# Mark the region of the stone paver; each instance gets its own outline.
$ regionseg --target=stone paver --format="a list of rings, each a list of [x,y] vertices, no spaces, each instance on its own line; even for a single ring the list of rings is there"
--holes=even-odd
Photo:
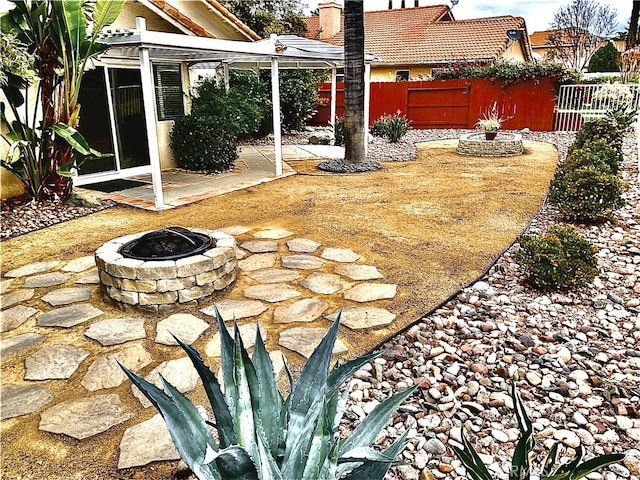
[[[123,383],[126,379],[126,375],[118,363],[119,362],[131,371],[135,372],[148,365],[152,362],[152,356],[139,344],[132,344],[115,353],[101,356],[97,358],[90,366],[81,383],[87,390],[92,391],[108,388],[116,387]]]
[[[29,318],[38,312],[36,308],[21,305],[17,305],[1,312],[0,313],[1,324],[0,331],[3,332],[13,330],[25,322]]]
[[[53,397],[48,387],[31,385],[22,386],[18,385],[4,385],[1,387],[0,402],[0,415],[1,419],[11,418],[28,414],[34,412],[52,401]]]
[[[279,229],[272,229],[262,230],[255,233],[252,235],[256,238],[271,239],[275,240],[285,238],[294,235],[294,233],[285,229],[277,228]]]
[[[79,324],[103,314],[103,311],[89,304],[80,304],[71,306],[55,309],[40,315],[37,319],[37,326],[54,326],[68,328]]]
[[[66,274],[59,272],[52,272],[29,277],[26,279],[23,285],[24,288],[36,288],[49,287],[59,285],[64,283],[70,278],[70,274]]]
[[[74,260],[69,261],[66,265],[61,268],[61,271],[67,272],[78,273],[82,272],[90,268],[95,267],[95,259],[93,255],[85,256],[73,259]]]
[[[53,306],[58,306],[85,301],[89,299],[93,289],[89,287],[71,287],[54,290],[48,293],[42,297],[42,300]]]
[[[56,405],[44,411],[41,415],[39,429],[47,432],[64,434],[80,440],[87,438],[105,431],[116,425],[124,422],[134,415],[131,413],[127,413],[123,404],[117,394],[107,394],[69,400]]]
[[[76,284],[100,284],[99,274],[97,269],[93,269],[82,273],[76,278]]]
[[[341,318],[340,323],[353,330],[367,328],[372,328],[390,324],[397,316],[385,309],[369,307],[354,307],[348,306],[341,309]],[[338,312],[332,314],[325,317],[332,321],[336,318]]]
[[[0,294],[4,294],[14,282],[16,280],[13,278],[12,278],[0,281]]]
[[[276,241],[262,240],[252,240],[244,242],[240,245],[243,249],[247,250],[252,253],[261,253],[276,252],[278,249],[278,245]]]
[[[69,345],[55,344],[46,346],[25,359],[25,365],[26,369],[25,380],[37,380],[64,379],[68,378],[74,373],[81,363],[90,353],[83,349]]]
[[[3,295],[1,299],[0,298],[1,308],[5,309],[14,305],[28,300],[32,298],[34,294],[34,289],[22,289]]]
[[[144,378],[162,389],[161,375],[171,384],[181,392],[185,393],[195,389],[199,377],[189,358],[185,356],[181,358],[164,362],[154,369]],[[141,391],[136,387],[132,385],[132,392],[145,408],[148,408],[151,404]]]
[[[247,226],[235,225],[236,226],[225,227],[218,230],[229,235],[236,236],[241,235],[252,230],[252,228]]]
[[[46,336],[34,333],[26,333],[24,334],[16,335],[0,341],[0,352],[3,361],[14,355],[21,353],[34,347],[41,343],[45,340]]]
[[[323,267],[324,261],[317,257],[310,255],[301,254],[299,255],[284,256],[281,260],[283,267],[287,268],[305,270],[319,269]]]
[[[336,274],[342,275],[357,281],[370,280],[383,278],[383,275],[378,271],[377,267],[369,265],[351,264],[337,265],[334,270]]]
[[[329,307],[329,303],[325,300],[312,298],[300,300],[290,305],[282,306],[277,307],[274,312],[274,323],[280,323],[305,322],[312,322],[321,316]]]
[[[295,327],[284,331],[280,334],[279,341],[279,345],[283,347],[301,354],[308,359],[316,347],[320,342],[326,333],[328,329],[319,328]],[[346,346],[338,337],[333,350],[333,354],[340,354],[348,351]]]
[[[315,293],[320,294],[333,294],[343,289],[344,285],[338,275],[323,273],[313,273],[300,283],[301,285]]]
[[[312,253],[316,251],[321,245],[321,243],[309,239],[303,238],[296,238],[286,242],[288,248],[291,252],[300,253]]]
[[[266,284],[264,285],[256,285],[245,288],[243,292],[246,297],[265,301],[271,303],[278,302],[302,295],[292,287],[286,284]]]
[[[392,284],[363,283],[357,285],[344,293],[344,299],[351,300],[358,302],[365,302],[383,299],[390,299],[395,297],[397,290],[397,285]]]
[[[269,283],[284,283],[296,280],[300,277],[299,273],[292,270],[273,268],[264,269],[248,272],[245,274],[249,277],[260,283],[266,284]]]
[[[164,421],[160,414],[156,414],[150,419],[141,423],[128,428],[124,433],[119,448],[120,453],[118,463],[118,469],[122,469],[142,466],[152,462],[159,461],[179,460],[180,456],[173,443],[171,437]]]
[[[166,345],[178,345],[173,336],[181,340],[183,343],[190,344],[197,340],[200,335],[210,326],[208,323],[193,315],[177,313],[157,323],[155,342]]]
[[[275,264],[277,259],[277,255],[273,253],[263,253],[261,254],[257,254],[251,255],[239,261],[238,262],[238,268],[243,271],[248,272],[273,267]]]
[[[144,338],[146,335],[144,327],[144,319],[134,318],[115,318],[92,323],[89,328],[85,333],[85,336],[97,341],[104,346],[109,346],[124,343],[133,340]]]
[[[239,326],[240,335],[245,348],[249,349],[255,345],[256,332],[258,327],[260,328],[261,337],[266,341],[268,332],[267,331],[262,324],[251,323]],[[220,357],[221,351],[220,333],[218,331],[205,346],[205,354],[210,357]],[[233,328],[228,328],[229,332],[233,337]]]
[[[268,308],[265,304],[257,300],[238,300],[226,299],[215,303],[216,306],[224,321],[230,321],[235,318],[236,320],[249,317],[257,316],[265,312]],[[200,310],[203,313],[214,317],[216,316],[214,305]]]
[[[61,262],[57,261],[49,261],[47,262],[36,262],[25,265],[9,271],[3,276],[10,278],[16,278],[31,275],[48,271],[53,269],[60,265]]]
[[[349,249],[335,248],[327,247],[322,251],[321,257],[330,260],[343,263],[351,263],[357,261],[361,256]]]

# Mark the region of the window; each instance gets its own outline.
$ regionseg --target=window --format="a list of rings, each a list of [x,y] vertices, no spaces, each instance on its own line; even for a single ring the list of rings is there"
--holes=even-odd
[[[410,71],[408,70],[397,70],[396,73],[396,81],[409,81],[410,75]]]
[[[182,87],[181,68],[179,64],[153,64],[155,87],[156,101],[158,120],[170,120],[184,115],[184,107]]]

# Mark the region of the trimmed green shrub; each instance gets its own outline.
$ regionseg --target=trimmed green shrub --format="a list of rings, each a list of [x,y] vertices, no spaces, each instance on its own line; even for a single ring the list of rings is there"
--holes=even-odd
[[[195,115],[188,115],[176,119],[170,135],[170,146],[178,166],[184,169],[214,173],[228,170],[233,167],[235,161],[238,157],[238,152],[235,134],[228,129],[221,118],[208,116],[204,117],[199,117]]]
[[[444,68],[440,70],[434,75],[434,79],[484,78],[505,80],[508,82],[512,82],[544,76],[552,76],[557,78],[560,83],[578,83],[580,76],[580,72],[574,69],[568,69],[560,64],[552,63],[527,63],[508,61],[499,61],[495,63],[484,66],[479,66],[476,64],[463,61],[454,64],[450,67]]]
[[[246,351],[236,323],[232,338],[216,308],[216,316],[221,339],[221,383],[205,364],[196,350],[175,338],[188,355],[201,379],[215,417],[215,424],[205,421],[191,401],[162,377],[162,389],[122,367],[132,381],[161,413],[178,452],[199,480],[309,479],[382,480],[397,456],[405,447],[408,430],[386,450],[380,451],[370,447],[399,405],[415,391],[417,385],[395,394],[383,401],[345,438],[341,438],[341,424],[350,388],[341,388],[352,374],[382,352],[374,353],[335,366],[330,370],[332,353],[338,333],[340,314],[309,358],[296,383],[287,367],[290,393],[286,399],[281,394],[271,360],[258,328],[253,354]],[[215,427],[217,435],[213,436],[210,427]]]
[[[561,442],[556,442],[549,451],[543,464],[539,474],[534,477],[543,480],[577,480],[605,467],[620,462],[626,456],[622,454],[611,454],[598,456],[583,462],[584,449],[581,444],[575,450],[575,456],[565,463],[558,463],[558,454],[561,447]],[[516,380],[512,380],[511,396],[514,404],[515,415],[521,435],[520,439],[514,450],[509,480],[529,480],[531,476],[531,459],[536,442],[533,433],[533,426],[522,401],[516,390]],[[462,433],[463,448],[452,445],[452,449],[461,461],[466,470],[467,476],[473,480],[492,480],[496,477],[491,474],[471,443],[467,438],[463,428]]]
[[[587,165],[567,170],[563,169],[558,170],[551,182],[549,194],[549,200],[556,205],[563,216],[567,221],[594,222],[605,219],[611,211],[624,205],[621,195],[624,184],[616,175],[599,166],[593,165]]]
[[[622,155],[622,150],[624,131],[615,119],[610,117],[599,118],[585,123],[578,132],[573,147],[577,149],[581,148],[588,142],[598,139],[602,140],[611,147],[615,148],[618,153]]]
[[[519,249],[514,253],[514,258],[522,270],[527,274],[529,283],[540,290],[549,291],[565,288],[581,287],[592,281],[598,273],[596,256],[597,249],[589,242],[580,236],[573,226],[564,226],[552,225],[546,235],[538,236],[523,235],[518,238],[520,245]]]
[[[611,173],[618,174],[619,166],[622,161],[622,155],[613,148],[602,139],[594,139],[583,144],[581,148],[576,148],[575,144],[570,147],[567,157],[563,165],[564,172],[585,166],[597,166],[600,170]]]
[[[616,48],[613,42],[609,41],[607,44],[596,50],[590,60],[587,71],[590,72],[620,72],[621,55]]]
[[[397,143],[405,136],[410,126],[411,121],[405,116],[401,116],[399,111],[393,115],[384,115],[375,121],[374,121],[370,130],[372,135],[387,138],[392,143]]]

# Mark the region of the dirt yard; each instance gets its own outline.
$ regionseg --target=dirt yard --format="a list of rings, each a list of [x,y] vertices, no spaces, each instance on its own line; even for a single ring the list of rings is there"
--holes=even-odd
[[[392,327],[344,336],[352,355],[361,354],[418,319],[461,287],[476,279],[494,259],[505,250],[540,208],[557,163],[557,152],[552,145],[525,141],[525,155],[506,158],[461,157],[455,153],[455,140],[420,144],[417,160],[411,162],[385,163],[381,171],[363,174],[337,175],[320,172],[311,161],[290,162],[300,174],[177,209],[156,213],[121,206],[22,236],[2,243],[2,273],[31,262],[46,260],[65,260],[92,254],[103,243],[115,237],[170,225],[213,229],[237,225],[288,229],[303,237],[320,242],[326,247],[350,248],[362,257],[359,262],[377,266],[386,282],[398,284],[398,295],[384,307],[398,315]],[[39,415],[33,414],[3,423],[2,435],[3,478],[72,479],[104,479],[108,478],[163,479],[173,478],[175,463],[165,463],[119,472],[116,467],[119,441],[125,428],[140,421],[126,423],[82,442],[37,431]],[[19,383],[23,365],[3,365],[3,383]],[[128,387],[122,386],[117,391],[128,392]],[[156,413],[148,410],[144,419]]]

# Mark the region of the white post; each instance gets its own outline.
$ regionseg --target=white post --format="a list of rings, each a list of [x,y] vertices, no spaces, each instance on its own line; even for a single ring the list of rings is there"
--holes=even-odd
[[[230,85],[229,84],[229,64],[225,62],[223,64],[223,76],[224,80],[225,92],[229,92]]]
[[[337,69],[334,65],[331,72],[331,90],[330,113],[330,121],[331,125],[335,128],[336,116],[337,90],[336,86],[337,74]]]
[[[155,96],[153,90],[152,67],[149,56],[149,52],[147,48],[141,47],[139,53],[140,61],[141,83],[146,127],[153,186],[155,205],[156,209],[164,209],[164,204],[161,173],[158,143],[155,118]],[[145,19],[141,17],[136,17],[136,28],[142,33],[146,28]]]
[[[371,70],[371,66],[368,62],[365,65],[365,73],[364,71],[365,79],[364,104],[364,142],[365,158],[368,153],[369,115],[370,115],[370,90]]]
[[[277,57],[273,57],[271,61],[271,72],[272,94],[273,121],[274,137],[275,162],[276,168],[276,176],[280,176],[283,174],[282,157],[281,130],[280,107],[279,78],[279,63]]]

